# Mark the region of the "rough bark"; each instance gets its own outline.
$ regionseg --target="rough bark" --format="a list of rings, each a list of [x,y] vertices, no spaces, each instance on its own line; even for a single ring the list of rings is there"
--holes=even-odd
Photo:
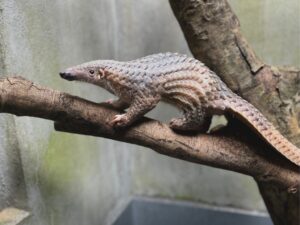
[[[106,106],[90,102],[83,99],[36,85],[29,81],[19,78],[8,78],[0,80],[0,112],[14,114],[20,116],[30,116],[43,118],[55,121],[55,126],[57,130],[109,138],[148,147],[162,154],[192,162],[230,170],[252,176],[256,180],[275,225],[299,225],[299,194],[300,178],[299,169],[282,157],[253,134],[247,127],[235,120],[231,120],[230,126],[212,135],[200,134],[194,136],[180,135],[173,132],[164,124],[145,118],[126,130],[117,132],[110,126],[109,122],[116,112]],[[226,0],[170,0],[172,8],[181,26],[193,54],[217,72],[230,88],[245,98],[262,111],[280,130],[289,139],[295,144],[300,146],[300,134],[299,123],[300,119],[299,100],[300,74],[299,70],[291,68],[280,68],[267,65],[257,57],[241,33],[238,20]]]
[[[5,113],[10,113],[19,116],[27,116],[38,117],[55,121],[55,128],[60,131],[103,137],[144,146],[148,147],[162,154],[192,162],[230,170],[249,175],[260,181],[269,184],[273,184],[288,195],[295,195],[299,188],[300,182],[300,176],[297,166],[291,163],[262,141],[255,135],[251,133],[247,127],[237,121],[233,121],[230,126],[214,134],[210,134],[186,135],[174,133],[167,125],[147,118],[143,118],[131,127],[121,131],[117,131],[111,127],[110,122],[113,117],[117,112],[104,104],[97,104],[68,94],[42,87],[22,78],[11,77],[9,78],[0,79],[0,112]]]
[[[191,51],[196,58],[204,62],[212,69],[219,74],[223,81],[233,90],[257,107],[289,140],[299,147],[300,145],[300,109],[299,105],[300,71],[294,68],[281,68],[274,66],[267,65],[257,57],[247,41],[240,32],[240,25],[238,19],[230,7],[229,3],[225,0],[169,0],[174,13],[183,31]],[[276,185],[264,182],[256,179],[261,193],[275,225],[300,225],[300,213],[299,194],[291,196],[279,189]]]

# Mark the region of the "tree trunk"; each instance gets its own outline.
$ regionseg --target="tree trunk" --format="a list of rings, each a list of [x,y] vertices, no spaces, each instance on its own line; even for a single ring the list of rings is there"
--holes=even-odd
[[[299,147],[300,145],[300,128],[299,130],[300,112],[299,102],[300,96],[300,70],[293,68],[282,68],[267,65],[257,57],[241,33],[238,19],[234,13],[226,0],[169,0],[174,13],[183,31],[191,51],[196,58],[202,61],[218,74],[225,83],[234,91],[257,107],[280,131],[284,135],[293,143]],[[300,225],[300,214],[299,193],[292,195],[281,189],[276,185],[256,179],[260,191],[275,225]]]

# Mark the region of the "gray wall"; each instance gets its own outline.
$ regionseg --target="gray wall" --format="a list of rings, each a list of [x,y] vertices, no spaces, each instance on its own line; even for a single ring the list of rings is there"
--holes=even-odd
[[[255,184],[250,178],[230,172],[215,169],[165,157],[144,148],[103,139],[55,132],[51,122],[32,118],[19,118],[8,115],[0,115],[0,208],[12,205],[22,207],[26,206],[34,213],[29,224],[37,225],[84,224],[95,225],[108,223],[125,204],[130,196],[134,194],[182,199],[255,210],[265,209]],[[108,58],[127,60],[158,52],[171,51],[188,53],[187,45],[167,2],[158,0],[122,0],[77,0],[69,1],[51,0],[0,0],[0,74],[19,74],[38,83],[100,102],[110,97],[106,92],[86,84],[69,83],[59,78],[58,72],[65,67],[93,59]],[[247,1],[231,0],[232,5],[240,18],[245,34],[257,51],[268,63],[287,64],[299,64],[300,58],[299,47],[299,1],[273,0],[255,0]],[[178,114],[177,110],[161,104],[149,116],[167,121],[171,115]]]

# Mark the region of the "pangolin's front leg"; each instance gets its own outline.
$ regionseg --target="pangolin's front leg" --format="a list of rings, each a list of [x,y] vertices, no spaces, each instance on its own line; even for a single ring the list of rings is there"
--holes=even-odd
[[[122,110],[123,110],[129,107],[130,104],[120,98],[118,99],[110,99],[105,102],[107,104],[113,108],[115,109]]]
[[[116,115],[112,121],[112,125],[115,127],[124,127],[128,126],[138,119],[140,118],[156,106],[160,99],[160,97],[158,96],[153,96],[149,95],[145,96],[144,94],[137,94],[132,101],[126,113],[118,115]]]

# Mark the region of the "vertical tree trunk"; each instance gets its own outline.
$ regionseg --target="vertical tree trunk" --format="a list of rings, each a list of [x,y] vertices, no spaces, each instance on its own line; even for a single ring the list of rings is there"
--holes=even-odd
[[[234,13],[226,0],[169,0],[174,13],[183,31],[191,51],[196,58],[204,62],[212,69],[219,74],[222,80],[233,90],[257,107],[291,142],[300,147],[300,130],[299,126],[300,116],[300,71],[294,68],[281,68],[267,65],[257,57],[241,33],[238,19]],[[275,225],[300,225],[300,216],[299,193],[288,193],[271,184],[267,184],[257,179],[256,181],[262,196]]]

